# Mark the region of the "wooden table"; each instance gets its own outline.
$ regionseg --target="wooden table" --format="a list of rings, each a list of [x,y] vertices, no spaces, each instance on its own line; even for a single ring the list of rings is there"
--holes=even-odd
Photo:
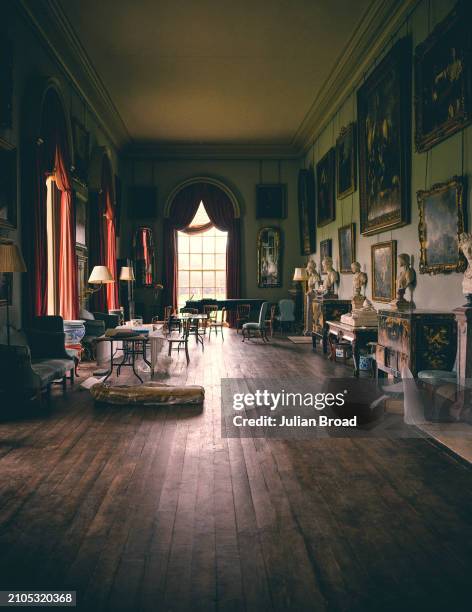
[[[377,342],[377,326],[373,327],[355,327],[336,321],[327,321],[328,331],[328,341],[330,349],[330,358],[335,358],[336,346],[342,341],[351,343],[354,369],[354,376],[359,376],[359,363],[360,351],[362,348],[367,349],[368,342]],[[372,374],[375,375],[374,369],[372,369]]]

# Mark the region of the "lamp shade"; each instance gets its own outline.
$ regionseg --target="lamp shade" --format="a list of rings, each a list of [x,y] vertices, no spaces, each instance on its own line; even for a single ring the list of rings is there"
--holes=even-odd
[[[123,281],[135,281],[134,271],[132,267],[125,266],[121,268],[120,275],[120,280]]]
[[[293,281],[306,281],[308,278],[308,276],[305,268],[301,268],[297,267],[294,271]]]
[[[94,266],[87,283],[91,284],[98,284],[111,283],[115,282],[111,273],[107,266]]]
[[[21,252],[16,244],[12,243],[8,243],[4,244],[0,244],[0,272],[26,272],[26,266]]]

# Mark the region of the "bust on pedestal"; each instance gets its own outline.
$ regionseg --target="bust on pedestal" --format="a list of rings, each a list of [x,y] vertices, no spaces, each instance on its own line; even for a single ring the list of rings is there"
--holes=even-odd
[[[312,259],[309,259],[306,266],[307,282],[307,290],[304,297],[305,301],[304,324],[304,334],[306,335],[311,332],[312,306],[312,300],[316,297],[318,288],[321,282],[321,277],[317,270],[316,262]]]
[[[339,281],[339,275],[337,271],[333,268],[333,262],[331,257],[328,256],[323,259],[322,263],[323,269],[326,275],[320,290],[318,290],[318,295],[324,298],[335,299],[339,296],[335,292],[335,286]]]
[[[354,327],[375,327],[377,324],[377,312],[370,301],[365,297],[365,289],[368,279],[367,274],[361,271],[361,266],[359,262],[352,262],[351,269],[353,273],[353,279],[352,284],[353,288],[352,305],[352,313],[341,315],[341,322]]]
[[[409,288],[411,293],[416,281],[416,274],[414,270],[411,266],[410,257],[408,254],[404,253],[398,256],[398,260],[400,271],[397,277],[397,298],[390,303],[390,307],[393,309],[402,311],[415,309],[416,307],[413,300],[407,301],[404,297],[407,288]]]

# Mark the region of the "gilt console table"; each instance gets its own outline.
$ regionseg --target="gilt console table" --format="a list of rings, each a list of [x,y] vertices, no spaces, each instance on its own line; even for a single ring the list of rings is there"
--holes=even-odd
[[[317,343],[318,339],[322,344],[323,353],[327,355],[328,349],[328,326],[327,321],[339,321],[342,315],[351,311],[351,301],[331,297],[317,296],[312,301],[312,336],[313,350],[316,350]]]

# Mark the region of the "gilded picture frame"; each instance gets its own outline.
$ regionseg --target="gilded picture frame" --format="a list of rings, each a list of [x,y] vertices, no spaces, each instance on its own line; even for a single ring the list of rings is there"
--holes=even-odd
[[[463,272],[466,268],[466,261],[459,247],[459,235],[466,230],[465,223],[465,211],[466,183],[464,177],[454,176],[449,181],[433,185],[431,189],[417,191],[417,197],[419,216],[418,228],[420,247],[420,258],[419,271],[423,274],[437,274],[453,272]]]
[[[425,151],[467,126],[472,121],[472,45],[469,26],[470,20],[466,13],[466,3],[460,1],[455,9],[449,13],[447,17],[435,27],[432,33],[415,49],[415,145],[418,152]]]
[[[347,126],[342,128],[336,142],[336,179],[337,195],[338,199],[342,199],[355,192],[357,185],[357,148],[356,125],[353,121]]]
[[[352,273],[351,265],[355,260],[356,255],[355,250],[355,224],[353,223],[338,228],[338,240],[339,262],[339,273]]]
[[[411,66],[410,39],[404,38],[397,42],[360,88],[357,95],[358,120],[357,129],[359,156],[360,216],[361,234],[370,235],[379,233],[406,225],[410,220],[411,131]]]
[[[258,288],[277,288],[282,286],[282,236],[280,228],[276,227],[263,227],[258,231],[257,242],[257,261],[258,283]]]
[[[372,294],[372,300],[374,301],[387,303],[392,301],[395,297],[396,293],[396,253],[397,247],[396,240],[391,240],[371,245]]]
[[[336,200],[335,193],[335,150],[333,146],[320,160],[316,166],[316,197],[317,219],[317,226],[321,227],[330,223],[335,220],[336,216],[335,205]]]

